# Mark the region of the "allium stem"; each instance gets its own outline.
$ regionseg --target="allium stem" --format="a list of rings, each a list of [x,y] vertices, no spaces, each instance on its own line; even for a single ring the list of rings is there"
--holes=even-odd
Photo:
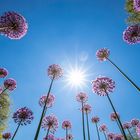
[[[66,140],[68,140],[68,129],[66,127]]]
[[[115,63],[108,58],[107,59],[120,73],[134,86],[139,92],[140,90],[140,88],[127,76]]]
[[[9,88],[6,88],[0,93],[0,97],[7,89]]]
[[[84,115],[84,110],[83,109],[84,103],[82,101],[82,118],[83,130],[83,139],[86,140],[85,132],[85,128]]]
[[[87,126],[88,136],[88,140],[90,140],[90,135],[89,122],[88,117],[88,113],[86,111],[86,116]]]
[[[118,116],[118,115],[112,102],[107,92],[106,94],[108,99],[115,114],[117,118],[119,124],[122,130],[123,134],[125,140],[127,140],[127,137],[124,130],[121,122],[119,117]]]
[[[105,132],[103,132],[105,139],[106,140],[108,140]]]
[[[40,130],[43,118],[45,116],[44,111],[46,114],[46,106],[48,98],[50,94],[50,93],[53,83],[55,76],[54,76],[51,81],[49,89],[47,95],[44,106],[42,112],[40,120],[38,126],[34,140],[37,140],[39,135]]]
[[[18,131],[21,124],[21,122],[20,122],[17,127],[11,139],[11,140],[15,140],[14,139]]]
[[[119,123],[117,119],[116,122],[123,136],[123,132]]]
[[[128,132],[132,140],[134,140],[134,139],[129,129],[127,129]]]
[[[48,139],[49,132],[50,130],[50,126],[47,131],[46,138]]]
[[[98,138],[98,140],[100,140],[100,137],[98,128],[98,124],[96,123],[95,122],[97,132]]]

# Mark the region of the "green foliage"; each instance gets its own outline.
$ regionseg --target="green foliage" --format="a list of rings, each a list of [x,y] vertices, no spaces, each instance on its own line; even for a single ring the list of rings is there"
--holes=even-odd
[[[0,133],[1,133],[6,129],[7,125],[8,118],[10,113],[10,99],[8,94],[6,93],[2,93],[4,94],[0,95]]]
[[[136,12],[133,7],[134,7],[133,4],[133,0],[126,0],[126,3],[125,8],[128,13],[127,23],[130,24],[139,24],[140,22],[140,12]]]

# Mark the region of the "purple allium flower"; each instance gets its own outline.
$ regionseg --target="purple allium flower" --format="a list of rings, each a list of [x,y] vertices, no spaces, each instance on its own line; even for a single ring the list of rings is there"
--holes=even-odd
[[[104,124],[102,124],[99,128],[100,131],[103,132],[107,132],[108,130],[106,125]]]
[[[0,78],[5,78],[8,74],[8,73],[7,69],[3,68],[0,68]]]
[[[132,119],[131,121],[131,125],[134,127],[136,127],[140,122],[138,119]]]
[[[100,120],[101,119],[97,116],[93,117],[92,117],[91,121],[92,119],[92,123],[98,123]]]
[[[73,140],[73,135],[72,134],[68,134],[66,140]]]
[[[99,61],[106,61],[110,54],[110,52],[107,48],[103,48],[98,50],[97,49],[96,56]]]
[[[42,128],[45,128],[43,129],[48,130],[49,129],[51,133],[54,133],[58,127],[58,118],[57,120],[56,116],[52,115],[48,115],[50,116],[46,116],[43,118],[42,125],[41,124]]]
[[[20,125],[25,125],[30,124],[34,117],[33,118],[33,113],[29,108],[25,107],[19,109],[14,113],[12,118],[14,119],[15,123],[22,124]]]
[[[4,87],[9,90],[12,91],[17,87],[17,84],[15,80],[11,78],[7,79],[4,81]]]
[[[52,106],[54,103],[55,97],[53,95],[49,95],[46,106],[47,108],[52,107]],[[47,96],[45,94],[43,97],[42,95],[39,101],[39,104],[42,108],[45,104],[46,98]]]
[[[123,125],[123,129],[130,129],[132,126],[133,125],[129,122],[125,122]]]
[[[115,113],[114,113],[115,112],[111,113],[110,118],[112,121],[116,121],[118,119],[119,115],[117,112],[117,117]]]
[[[140,138],[140,123],[139,123],[136,128],[136,131],[139,138]]]
[[[122,134],[117,134],[114,136],[114,140],[124,140],[124,138]]]
[[[87,94],[83,92],[80,92],[76,97],[77,101],[80,102],[86,102],[88,99]]]
[[[128,43],[129,44],[133,44],[140,43],[140,26],[136,24],[137,25],[132,25],[128,27],[127,28],[123,33],[123,37],[124,41]]]
[[[66,120],[67,121],[63,121],[62,126],[63,129],[71,129],[72,125],[70,121]]]
[[[84,104],[83,109],[84,112],[86,113],[90,113],[91,111],[91,106],[88,104]]]
[[[111,133],[108,133],[107,135],[109,140],[114,140],[114,138],[115,134]]]
[[[62,68],[58,65],[56,64],[52,64],[54,65],[50,65],[48,69],[48,75],[51,79],[55,78],[53,79],[57,79],[61,77],[62,77],[63,73],[63,72]]]
[[[54,136],[55,135],[49,134],[47,138],[46,136],[43,140],[56,140]]]
[[[105,96],[107,94],[114,91],[115,86],[115,82],[111,79],[107,77],[98,77],[92,82],[93,86],[92,84],[93,89],[93,93],[94,92],[101,96]]]
[[[27,32],[28,26],[26,21],[24,17],[21,15],[15,12],[5,12],[5,14],[4,15],[0,17],[0,28],[2,28],[1,33],[5,35],[11,39],[21,39]]]
[[[7,140],[11,139],[11,133],[4,133],[2,136],[3,139]]]
[[[54,140],[66,140],[63,138],[57,138]]]
[[[140,12],[140,0],[133,0],[134,8],[134,9],[136,12]]]

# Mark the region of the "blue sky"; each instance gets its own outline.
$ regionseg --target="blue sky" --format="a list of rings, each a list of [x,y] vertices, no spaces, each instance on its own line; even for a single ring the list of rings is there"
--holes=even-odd
[[[139,76],[140,68],[139,64],[140,56],[139,54],[140,50],[139,45],[135,45],[131,46],[125,43],[122,39],[122,33],[127,26],[125,22],[127,15],[124,9],[125,1],[103,0],[101,1],[95,0],[26,0],[22,1],[14,0],[0,0],[0,12],[1,16],[5,11],[15,11],[21,13],[28,20],[29,28],[27,35],[20,40],[14,41],[0,35],[0,66],[8,69],[10,73],[8,77],[12,77],[17,80],[18,86],[16,90],[9,95],[12,99],[11,113],[20,107],[27,106],[33,110],[35,118],[32,124],[21,128],[15,139],[16,140],[22,139],[26,137],[26,140],[31,140],[34,136],[41,112],[41,109],[38,104],[39,97],[47,92],[48,87],[50,80],[47,76],[47,69],[49,65],[54,63],[59,64],[63,67],[65,72],[69,70],[70,65],[75,67],[76,61],[80,68],[82,66],[84,70],[86,69],[89,76],[88,81],[95,79],[99,75],[107,76],[116,81],[116,87],[115,92],[111,94],[111,97],[117,110],[120,114],[123,121],[128,121],[135,117],[140,119],[140,115],[138,109],[140,105],[139,98],[140,100],[140,93],[129,84],[108,62],[101,63],[97,61],[95,54],[97,49],[105,47],[109,48],[111,52],[110,58],[125,71],[140,87],[140,74]],[[106,123],[111,132],[119,132],[115,123],[110,121],[109,116],[112,110],[106,98],[97,96],[96,94],[92,93],[90,81],[86,83],[87,86],[77,90],[66,85],[65,78],[59,79],[61,80],[56,81],[53,87],[52,92],[56,97],[55,105],[51,108],[47,114],[53,113],[59,118],[60,126],[56,134],[57,137],[64,137],[65,133],[61,128],[61,124],[63,120],[67,119],[71,120],[73,127],[71,131],[73,134],[76,140],[82,140],[82,133],[81,114],[79,110],[80,104],[75,101],[76,92],[82,91],[87,92],[89,99],[88,103],[92,105],[93,109],[90,117],[97,114],[101,119],[101,123]],[[96,139],[95,125],[90,124],[90,127],[92,139]],[[14,132],[16,126],[11,119],[7,131]],[[45,132],[42,129],[39,140],[40,140],[45,136]],[[83,62],[81,58],[86,57]]]

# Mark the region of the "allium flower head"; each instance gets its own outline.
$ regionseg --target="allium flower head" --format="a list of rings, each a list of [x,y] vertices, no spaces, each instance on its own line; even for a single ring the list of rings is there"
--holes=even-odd
[[[42,125],[41,124],[42,128],[45,128],[43,129],[48,130],[49,128],[50,132],[54,133],[58,127],[58,119],[55,117],[57,116],[51,115],[47,116],[46,116],[43,118]]]
[[[128,27],[127,28],[123,33],[123,37],[124,41],[128,43],[129,44],[133,44],[140,43],[140,25],[135,24],[137,25],[132,25]]]
[[[8,74],[8,73],[7,69],[3,68],[0,68],[0,78],[5,78]]]
[[[72,134],[68,134],[66,140],[73,140],[73,135]]]
[[[80,102],[86,102],[88,99],[87,94],[82,92],[80,92],[76,97],[77,101]]]
[[[109,140],[114,140],[114,138],[115,134],[111,133],[108,133],[107,135]]]
[[[46,106],[47,108],[52,107],[52,106],[54,103],[55,97],[53,95],[49,95]],[[39,101],[39,104],[42,108],[45,104],[46,98],[47,96],[45,94],[43,97],[42,95]]]
[[[62,78],[63,72],[62,68],[58,65],[56,64],[52,64],[54,65],[50,65],[48,69],[48,75],[51,79],[55,78],[53,79],[59,79],[61,76]]]
[[[3,139],[7,140],[11,139],[11,133],[4,133],[2,136]]]
[[[132,119],[131,121],[131,125],[134,127],[136,127],[140,122],[138,119]]]
[[[71,129],[72,125],[70,121],[66,120],[67,121],[63,121],[62,126],[63,129]]]
[[[140,12],[140,0],[133,0],[134,9],[136,12]]]
[[[90,113],[91,111],[91,106],[88,104],[84,104],[83,109],[84,112],[86,113]]]
[[[114,140],[124,140],[124,139],[123,135],[119,134],[117,134],[114,136]]]
[[[119,115],[117,112],[117,116],[114,112],[112,114],[111,112],[110,118],[112,121],[116,121],[118,119]]]
[[[24,17],[21,15],[15,12],[5,12],[5,14],[4,15],[0,17],[0,27],[4,29],[0,31],[2,32],[1,33],[5,35],[11,39],[21,39],[27,32],[28,26],[26,21]]]
[[[12,91],[17,87],[17,84],[15,80],[11,78],[7,79],[4,81],[4,87],[9,90]]]
[[[54,136],[55,135],[49,134],[47,138],[46,136],[43,140],[56,140]]]
[[[130,129],[132,126],[133,125],[129,122],[125,122],[123,125],[123,129]]]
[[[115,86],[115,82],[111,79],[107,77],[98,77],[92,82],[93,86],[92,84],[93,92],[94,92],[101,96],[104,96],[109,93],[114,91]]]
[[[25,125],[30,124],[34,117],[33,118],[33,113],[29,108],[25,107],[19,109],[13,114],[13,118],[16,124],[17,123],[23,125]]]
[[[99,61],[106,61],[110,54],[110,52],[107,48],[103,48],[98,50],[97,49],[96,56]]]
[[[140,123],[139,123],[136,128],[136,132],[139,138],[140,138]]]
[[[107,132],[108,130],[106,125],[104,124],[102,124],[99,128],[100,131],[103,132]]]
[[[101,119],[97,116],[93,117],[91,118],[93,119],[91,119],[93,123],[98,123],[100,120]]]

